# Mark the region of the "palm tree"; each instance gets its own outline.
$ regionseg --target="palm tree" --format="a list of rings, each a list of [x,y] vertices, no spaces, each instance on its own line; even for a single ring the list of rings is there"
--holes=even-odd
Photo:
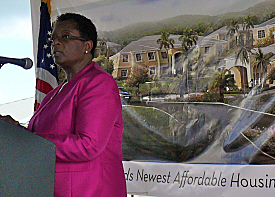
[[[210,91],[214,91],[214,90],[218,89],[221,102],[222,101],[224,101],[224,92],[226,87],[234,87],[235,85],[234,76],[226,72],[228,71],[224,69],[219,69],[221,70],[216,70],[211,77],[211,80],[208,87]]]
[[[235,65],[237,64],[238,58],[241,62],[243,67],[243,65],[248,65],[249,63],[249,53],[251,53],[251,50],[248,44],[250,43],[245,43],[245,41],[241,35],[239,38],[239,41],[237,47],[236,54]],[[245,89],[246,85],[245,84],[245,80],[243,76],[242,79],[242,84],[244,92],[245,94]]]
[[[186,28],[183,31],[183,36],[182,34],[179,38],[180,41],[182,41],[182,48],[185,52],[186,51],[189,49],[194,45],[192,44],[196,45],[198,38],[198,37],[195,32],[192,29]]]
[[[254,54],[253,55],[255,59],[254,60],[252,64],[252,65],[255,69],[255,75],[256,73],[256,72],[260,67],[260,81],[262,84],[262,88],[263,86],[265,81],[264,78],[266,76],[267,72],[267,68],[270,63],[270,60],[269,60],[273,55],[273,53],[271,52],[266,54],[265,55],[259,47],[257,52]],[[256,80],[256,75],[255,77]]]
[[[247,30],[247,40],[249,40],[250,36],[249,30],[250,28],[254,28],[254,23],[250,15],[249,15],[245,17],[243,23],[243,30]]]
[[[231,20],[228,26],[227,27],[228,32],[227,35],[229,35],[230,38],[232,34],[235,35],[235,33],[238,33],[239,25],[238,26],[238,21],[235,19],[231,19]],[[236,38],[236,44],[237,42],[237,36]],[[230,39],[229,40],[230,42]]]
[[[166,51],[168,58],[168,59],[169,75],[171,75],[171,67],[169,65],[169,57],[168,50],[170,49],[170,45],[172,49],[174,47],[174,43],[175,43],[174,39],[170,38],[169,39],[170,33],[168,32],[163,31],[162,33],[161,31],[161,36],[157,41],[157,42],[160,46],[160,51],[163,47],[167,50]]]

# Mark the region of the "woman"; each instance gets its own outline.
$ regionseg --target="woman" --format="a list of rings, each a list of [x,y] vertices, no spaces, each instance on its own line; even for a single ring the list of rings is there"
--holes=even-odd
[[[37,134],[55,143],[56,149],[55,196],[94,197],[122,197],[126,196],[126,187],[124,173],[122,163],[122,135],[123,127],[121,102],[117,85],[113,78],[94,62],[92,61],[97,41],[97,35],[96,28],[90,20],[81,15],[71,13],[67,13],[58,17],[52,35],[52,52],[55,63],[59,65],[65,70],[67,77],[67,81],[60,85],[48,94],[42,102],[39,108],[29,123],[28,130]]]

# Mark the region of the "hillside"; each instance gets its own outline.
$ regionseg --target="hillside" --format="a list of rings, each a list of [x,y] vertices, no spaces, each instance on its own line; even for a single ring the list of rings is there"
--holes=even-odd
[[[106,38],[110,41],[125,45],[134,40],[136,40],[144,36],[149,35],[159,34],[161,31],[165,30],[175,34],[180,34],[179,31],[186,27],[192,28],[200,34],[200,35],[204,35],[206,30],[210,29],[213,31],[227,24],[232,18],[236,18],[243,17],[249,15],[254,16],[255,24],[258,24],[268,19],[274,15],[275,5],[275,1],[270,1],[270,0],[258,4],[240,12],[231,12],[214,16],[206,15],[183,15],[170,18],[156,22],[150,22],[136,23],[119,29],[114,31],[106,32],[99,32],[100,37]]]

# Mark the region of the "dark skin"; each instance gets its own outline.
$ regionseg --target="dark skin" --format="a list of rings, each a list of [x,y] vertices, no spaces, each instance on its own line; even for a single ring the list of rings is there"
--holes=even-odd
[[[27,129],[23,126],[21,126],[19,122],[13,119],[10,115],[6,115],[4,116],[0,115],[0,118],[10,123],[20,127],[23,129]]]
[[[93,46],[93,41],[69,40],[66,42],[61,42],[58,38],[62,36],[67,35],[81,37],[80,32],[74,28],[74,22],[68,21],[63,21],[61,22],[57,22],[53,31],[52,38],[56,38],[53,43],[52,48],[53,57],[56,64],[62,67],[65,71],[67,76],[67,80],[70,81],[75,75],[89,64],[92,60],[92,55],[90,52]]]
[[[9,115],[4,116],[0,115],[0,118],[6,121],[15,125],[19,125],[18,126],[20,125],[18,121],[16,121]]]
[[[69,39],[65,41],[59,39],[66,35],[70,36],[81,37],[80,32],[75,28],[75,24],[71,21],[67,21],[61,21],[56,23],[52,34],[52,38],[56,38],[52,45],[52,53],[55,63],[62,67],[65,71],[67,76],[67,80],[69,81],[79,72],[89,64],[92,60],[92,56],[91,51],[93,46],[93,42],[89,40],[85,41],[73,39]],[[14,120],[10,115],[6,116],[0,115],[0,118],[8,122],[23,128],[18,121]]]

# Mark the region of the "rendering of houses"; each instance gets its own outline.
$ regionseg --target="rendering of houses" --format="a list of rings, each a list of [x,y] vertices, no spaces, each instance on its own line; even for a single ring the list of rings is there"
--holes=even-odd
[[[135,66],[146,66],[149,68],[149,72],[150,76],[155,77],[168,76],[169,67],[168,63],[174,67],[176,60],[177,56],[182,55],[181,48],[181,43],[178,39],[180,35],[171,35],[170,38],[174,39],[175,43],[174,42],[174,47],[166,51],[166,49],[161,49],[157,41],[160,37],[160,35],[155,35],[151,36],[146,36],[136,41],[134,41],[129,44],[118,53],[110,57],[114,64],[114,71],[113,76],[116,78],[120,78],[124,79],[128,77],[131,73],[131,69]]]
[[[236,86],[243,89],[247,87],[249,81],[254,80],[254,85],[257,85],[261,83],[261,74],[262,70],[258,67],[253,66],[252,63],[255,59],[252,54],[248,54],[249,62],[244,62],[239,59],[236,60],[236,50],[230,53],[230,50],[234,44],[237,46],[241,35],[246,42],[253,37],[253,44],[249,45],[255,52],[259,46],[264,54],[272,52],[271,53],[275,54],[274,38],[275,30],[275,18],[274,18],[252,28],[245,29],[240,23],[237,33],[228,33],[229,31],[227,25],[217,30],[206,36],[198,36],[196,46],[191,47],[201,56],[204,62],[211,58],[214,58],[216,63],[211,67],[212,71],[222,68],[227,70],[229,73],[234,75],[235,83]],[[183,52],[182,43],[179,39],[180,35],[171,35],[168,37],[174,40],[173,47],[165,48],[160,49],[160,45],[156,42],[162,35],[154,35],[150,36],[146,36],[136,41],[133,41],[121,50],[108,58],[114,62],[114,70],[113,74],[114,78],[125,79],[131,75],[134,66],[144,66],[148,68],[149,75],[155,78],[174,76],[178,74],[182,74],[185,66],[186,66],[185,60],[189,53]],[[270,57],[270,64],[267,69],[270,70],[274,63],[275,57]],[[267,83],[273,84],[273,80],[268,80]]]
[[[269,45],[274,43],[275,25],[275,18],[273,18],[261,24],[254,27],[253,32],[253,44],[254,46],[258,45],[262,46]]]

